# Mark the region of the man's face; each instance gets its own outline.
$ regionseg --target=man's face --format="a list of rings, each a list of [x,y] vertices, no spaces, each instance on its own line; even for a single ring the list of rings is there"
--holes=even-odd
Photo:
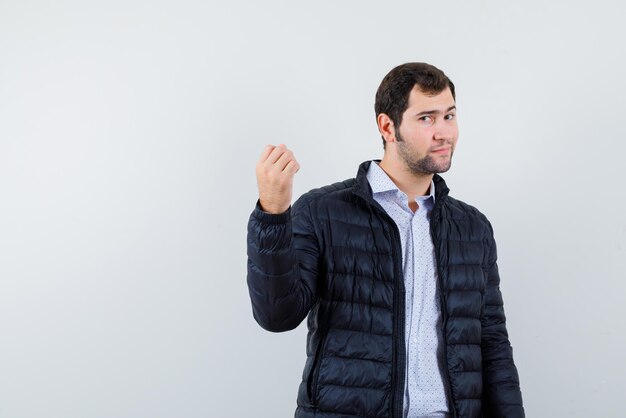
[[[455,101],[448,87],[437,95],[426,95],[415,86],[410,93],[408,107],[404,113],[400,127],[395,129],[396,145],[398,155],[408,170],[417,175],[440,173],[448,171],[451,165],[451,160],[458,137],[458,128],[456,120],[456,112]]]

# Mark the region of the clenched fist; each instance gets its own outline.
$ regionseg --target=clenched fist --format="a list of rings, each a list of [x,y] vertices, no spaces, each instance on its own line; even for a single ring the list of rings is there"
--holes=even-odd
[[[265,147],[257,164],[256,169],[257,182],[259,191],[259,200],[261,208],[266,212],[274,214],[278,214],[286,211],[291,204],[294,176],[300,167],[293,154],[293,153],[282,144],[277,146],[269,145]]]

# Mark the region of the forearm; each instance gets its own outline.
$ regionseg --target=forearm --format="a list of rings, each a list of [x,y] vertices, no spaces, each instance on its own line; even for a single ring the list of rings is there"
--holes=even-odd
[[[306,246],[306,241],[295,232],[292,217],[292,209],[277,215],[265,213],[257,206],[249,218],[247,239],[248,255],[248,285],[255,319],[265,329],[276,332],[285,331],[297,327],[307,314],[313,300],[314,288],[314,281],[308,273],[311,269],[305,265],[306,255],[298,256],[298,248]]]

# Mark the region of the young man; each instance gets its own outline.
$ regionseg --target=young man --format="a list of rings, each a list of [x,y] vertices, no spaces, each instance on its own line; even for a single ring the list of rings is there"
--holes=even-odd
[[[278,332],[293,329],[308,315],[307,358],[297,400],[296,418],[401,417],[524,417],[522,399],[505,323],[493,232],[489,221],[477,209],[449,196],[445,182],[438,174],[449,170],[458,136],[454,84],[438,69],[425,63],[409,63],[396,67],[384,78],[376,94],[375,112],[385,148],[382,161],[367,161],[360,165],[356,178],[307,192],[291,207],[293,177],[300,167],[293,155],[284,145],[265,147],[256,168],[260,199],[248,223],[248,283],[255,320],[265,329]]]

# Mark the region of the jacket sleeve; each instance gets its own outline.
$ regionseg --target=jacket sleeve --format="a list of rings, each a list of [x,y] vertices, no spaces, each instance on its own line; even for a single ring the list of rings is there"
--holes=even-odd
[[[310,214],[309,204],[302,197],[284,213],[275,215],[262,211],[258,203],[249,219],[247,234],[247,281],[254,318],[264,329],[275,332],[281,332],[296,328],[307,315],[315,301],[319,252],[319,248]]]
[[[523,408],[518,373],[513,360],[512,350],[507,333],[502,294],[499,288],[500,280],[497,263],[497,251],[492,229],[489,223],[489,233],[487,239],[488,252],[487,267],[487,281],[485,291],[485,301],[484,314],[482,320],[482,340],[481,344],[483,364],[483,416],[487,418],[523,418],[525,414]]]

